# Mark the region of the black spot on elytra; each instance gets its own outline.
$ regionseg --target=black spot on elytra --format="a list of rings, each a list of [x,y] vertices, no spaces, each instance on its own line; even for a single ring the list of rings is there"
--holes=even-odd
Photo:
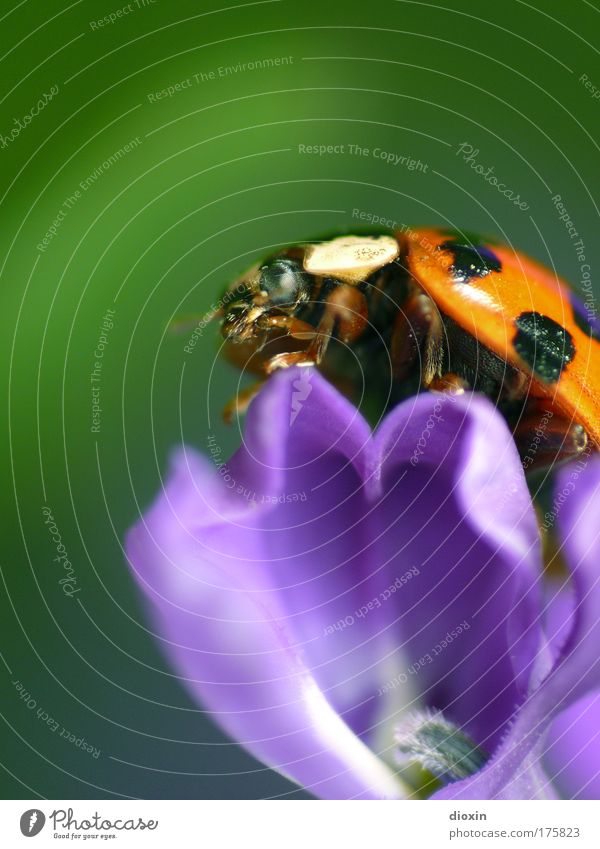
[[[576,295],[571,294],[571,302],[573,310],[574,321],[580,330],[593,339],[600,343],[600,321],[579,299]]]
[[[513,344],[516,351],[532,370],[537,377],[541,378],[544,382],[551,383],[558,381],[563,370],[574,358],[576,350],[570,333],[563,327],[552,319],[537,312],[523,312],[516,320],[517,331],[513,340]]]
[[[450,269],[454,281],[467,283],[474,278],[481,278],[492,272],[500,272],[502,267],[500,260],[492,250],[482,245],[476,246],[466,245],[456,241],[450,240],[444,242],[439,246],[439,250],[451,252],[453,259]]]

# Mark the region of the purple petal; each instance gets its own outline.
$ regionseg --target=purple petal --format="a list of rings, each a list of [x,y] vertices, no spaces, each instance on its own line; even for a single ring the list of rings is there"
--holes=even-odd
[[[332,704],[335,700],[349,711],[361,696],[361,672],[373,662],[360,658],[365,629],[363,622],[348,630],[347,656],[338,661],[324,634],[324,627],[356,607],[361,596],[362,564],[354,562],[353,535],[366,511],[361,472],[369,429],[354,409],[316,373],[310,373],[310,391],[298,412],[296,400],[298,372],[278,373],[250,408],[243,447],[217,477],[214,466],[189,450],[178,455],[164,493],[127,537],[127,551],[134,573],[146,592],[155,625],[170,659],[197,700],[208,709],[229,734],[265,762],[323,798],[361,798],[398,797],[402,788],[391,771],[362,743]],[[340,686],[356,678],[355,690]],[[306,500],[286,499],[303,492]]]
[[[427,394],[404,403],[390,414],[375,439],[382,466],[378,518],[382,528],[379,559],[392,561],[396,575],[416,565],[420,575],[403,589],[395,603],[405,650],[412,661],[407,675],[423,701],[457,722],[484,748],[492,751],[513,715],[514,707],[525,691],[540,646],[539,607],[540,551],[536,521],[520,461],[508,428],[491,403],[477,395],[445,396]]]
[[[559,790],[563,798],[600,799],[600,689],[582,699],[561,713],[551,726],[546,739],[544,759],[546,770]]]
[[[554,666],[544,679],[528,697],[517,713],[509,734],[486,767],[470,779],[452,784],[437,794],[437,798],[491,799],[498,798],[528,799],[553,797],[555,792],[542,765],[546,732],[553,719],[583,696],[600,687],[600,657],[597,650],[600,640],[600,510],[600,459],[584,460],[565,469],[559,477],[555,492],[554,509],[557,514],[562,541],[571,573],[574,592],[574,605],[571,630],[557,654]]]
[[[600,320],[596,314],[594,301],[585,303],[574,292],[570,292],[570,298],[577,323],[583,331],[588,333],[594,338],[600,338]]]
[[[246,424],[244,445],[220,471],[190,450],[180,454],[163,495],[130,533],[126,548],[137,578],[143,586],[165,651],[193,694],[234,738],[268,764],[325,798],[397,796],[401,791],[399,781],[358,739],[380,740],[376,749],[389,752],[393,742],[389,725],[417,696],[441,709],[487,746],[495,744],[529,682],[541,641],[538,617],[539,552],[535,522],[518,457],[506,425],[490,403],[472,394],[453,400],[427,393],[394,409],[374,439],[362,417],[315,371],[293,370],[275,375],[252,406]],[[408,686],[385,686],[402,675]],[[218,446],[211,446],[214,461],[221,462]]]

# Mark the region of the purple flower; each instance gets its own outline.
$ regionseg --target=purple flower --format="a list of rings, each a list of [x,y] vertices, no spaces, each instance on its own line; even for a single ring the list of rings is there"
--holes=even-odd
[[[600,785],[592,771],[600,728],[600,701],[579,702],[600,685],[597,573],[600,569],[600,464],[591,460],[565,470],[559,480],[552,519],[559,526],[572,575],[549,594],[545,582],[537,520],[510,432],[490,401],[475,394],[449,397],[426,392],[395,407],[374,434],[356,410],[314,370],[277,372],[249,409],[242,448],[224,465],[216,439],[209,438],[210,459],[186,447],[176,455],[163,492],[127,536],[127,552],[135,578],[144,592],[158,640],[192,696],[240,745],[320,798],[398,798],[411,795],[414,769],[399,768],[398,751],[417,752],[434,720],[447,730],[420,763],[452,760],[457,750],[473,749],[462,781],[450,770],[436,798],[533,798],[554,796],[553,773],[567,796]],[[575,766],[566,763],[574,738],[579,742]]]

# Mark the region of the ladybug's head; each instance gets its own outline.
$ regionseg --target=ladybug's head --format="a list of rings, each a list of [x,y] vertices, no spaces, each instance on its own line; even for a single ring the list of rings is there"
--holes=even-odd
[[[263,331],[268,331],[276,322],[269,323],[269,317],[277,315],[295,316],[301,306],[311,300],[317,300],[322,289],[319,281],[357,286],[377,270],[395,260],[399,254],[399,243],[390,235],[377,236],[346,236],[307,245],[293,247],[255,267],[225,295],[219,314],[223,317],[222,332],[227,341],[243,343],[261,339]]]
[[[287,256],[278,256],[270,259],[249,274],[246,279],[233,290],[238,296],[230,299],[223,310],[222,333],[227,340],[235,342],[250,341],[258,331],[266,329],[265,317],[272,313],[291,315],[310,298],[313,276],[304,271],[301,261]]]

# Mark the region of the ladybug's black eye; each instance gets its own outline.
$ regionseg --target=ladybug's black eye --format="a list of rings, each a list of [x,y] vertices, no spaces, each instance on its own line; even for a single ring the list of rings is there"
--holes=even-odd
[[[291,306],[308,295],[310,284],[310,277],[303,269],[300,263],[292,259],[282,258],[273,260],[262,266],[260,270],[259,288],[262,293],[268,296],[270,304],[277,306]]]

